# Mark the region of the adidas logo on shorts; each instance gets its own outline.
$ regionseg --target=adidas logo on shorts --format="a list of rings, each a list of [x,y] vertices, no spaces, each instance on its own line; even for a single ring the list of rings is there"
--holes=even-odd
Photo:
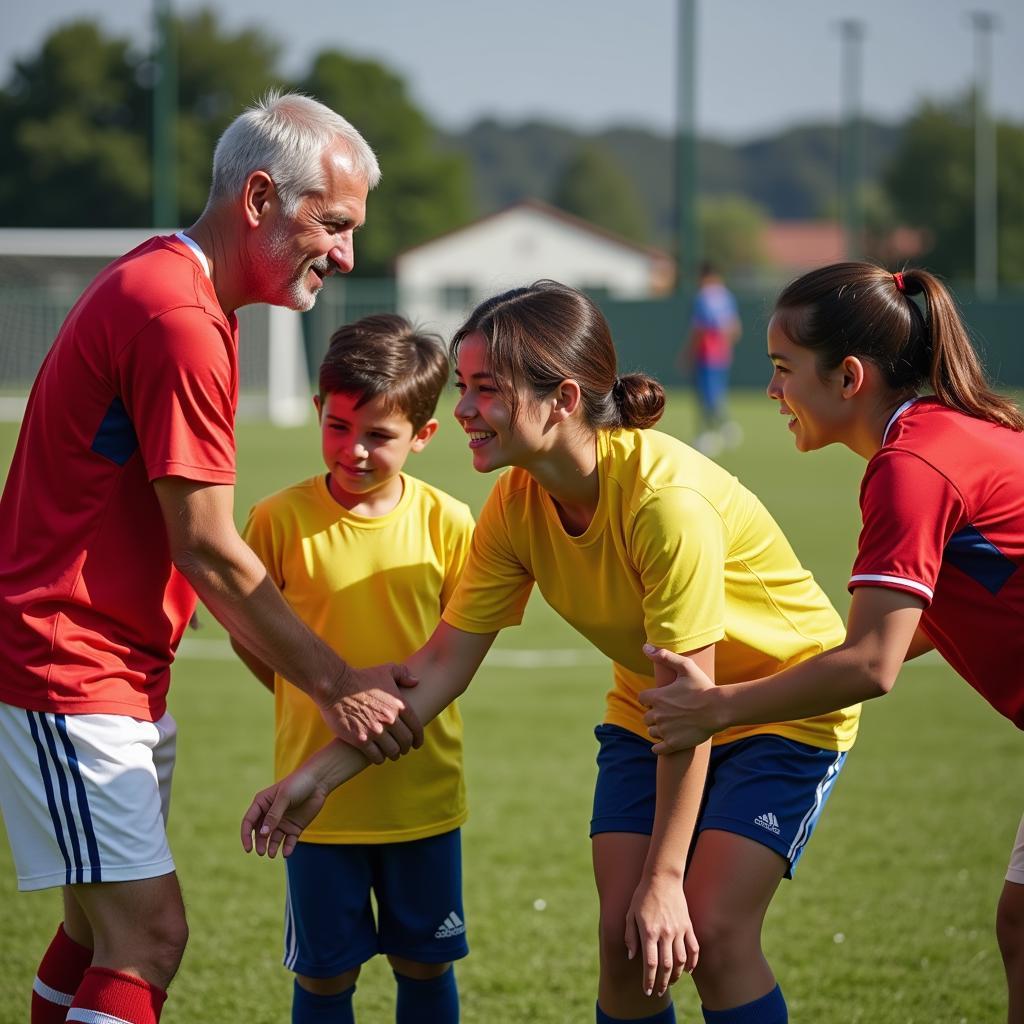
[[[781,831],[777,816],[772,812],[766,812],[759,815],[754,819],[754,823],[779,836]]]
[[[445,919],[434,934],[434,938],[443,939],[453,937],[464,933],[466,929],[464,923],[453,910]]]

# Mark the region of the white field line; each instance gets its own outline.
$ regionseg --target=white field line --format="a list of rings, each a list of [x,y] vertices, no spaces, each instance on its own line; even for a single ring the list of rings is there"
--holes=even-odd
[[[522,668],[567,667],[608,664],[608,659],[592,648],[572,649],[493,649],[484,661],[488,666],[500,668]],[[206,639],[186,637],[181,642],[176,656],[180,659],[219,661],[236,660],[236,656],[225,639]]]
[[[492,649],[484,661],[487,666],[498,668],[528,668],[594,666],[608,665],[608,659],[593,647],[564,649],[520,649],[510,648]],[[218,661],[237,660],[227,640],[185,637],[179,646],[177,658],[184,659]],[[944,662],[937,652],[931,651],[905,664],[905,668],[929,668]]]

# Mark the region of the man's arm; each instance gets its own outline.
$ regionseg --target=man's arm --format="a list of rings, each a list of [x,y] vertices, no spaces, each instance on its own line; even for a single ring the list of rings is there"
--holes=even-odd
[[[315,753],[286,778],[257,794],[241,822],[241,839],[244,849],[273,857],[281,846],[286,857],[292,852],[300,834],[315,816],[329,793],[365,768],[369,762],[360,752],[348,744],[335,740]],[[442,621],[425,646],[405,662],[419,681],[416,687],[407,691],[404,698],[421,721],[428,722],[465,691],[495,639],[497,633],[475,634],[457,629]]]
[[[658,753],[692,748],[723,729],[736,725],[773,723],[821,715],[889,693],[914,642],[924,605],[921,599],[900,590],[877,587],[857,587],[852,597],[845,643],[766,678],[716,687],[691,660],[657,649],[645,650],[653,660],[678,672],[675,683],[639,694],[639,699],[650,708],[645,717],[652,735],[662,739],[653,749]]]
[[[237,641],[234,637],[230,637],[230,642],[233,650],[239,658],[262,685],[273,694],[274,691],[275,673],[263,662]]]
[[[172,560],[214,616],[253,657],[303,690],[316,702],[332,732],[356,746],[374,763],[395,756],[422,742],[422,725],[398,692],[397,682],[411,682],[403,669],[392,665],[356,672],[297,617],[274,584],[260,560],[239,536],[233,520],[233,486],[198,483],[177,477],[163,477],[153,482],[166,527]]]

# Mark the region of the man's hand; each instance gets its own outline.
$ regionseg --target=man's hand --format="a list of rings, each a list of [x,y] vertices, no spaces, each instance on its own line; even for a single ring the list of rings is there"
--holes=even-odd
[[[416,714],[401,697],[399,687],[413,687],[418,683],[404,665],[388,664],[360,670],[351,670],[344,676],[337,679],[318,701],[323,718],[333,733],[362,752],[372,763],[379,764],[387,758],[395,760],[412,748],[418,748],[423,743],[423,728]]]
[[[241,829],[241,843],[246,852],[256,851],[257,855],[273,858],[282,845],[285,858],[291,854],[302,832],[319,812],[329,791],[312,772],[301,767],[280,782],[258,793],[243,818]]]
[[[689,916],[681,878],[657,881],[643,879],[635,892],[626,917],[625,943],[630,960],[639,954],[643,961],[642,988],[646,995],[662,996],[684,971],[692,972],[698,961],[699,945]]]
[[[692,659],[645,644],[644,653],[654,662],[657,673],[666,668],[672,670],[676,676],[675,680],[641,692],[637,698],[649,708],[644,717],[651,736],[659,741],[651,749],[659,755],[697,747],[721,728],[715,717],[716,705],[719,694],[717,687]]]

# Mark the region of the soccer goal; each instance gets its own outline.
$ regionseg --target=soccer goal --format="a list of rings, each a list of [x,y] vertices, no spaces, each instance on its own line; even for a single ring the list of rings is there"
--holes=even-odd
[[[32,382],[68,311],[96,274],[111,261],[152,236],[152,229],[0,229],[0,420],[20,421]],[[238,417],[267,420],[282,426],[298,425],[309,416],[311,393],[300,314],[286,309],[256,304],[239,310],[240,335],[239,358],[240,379]]]

